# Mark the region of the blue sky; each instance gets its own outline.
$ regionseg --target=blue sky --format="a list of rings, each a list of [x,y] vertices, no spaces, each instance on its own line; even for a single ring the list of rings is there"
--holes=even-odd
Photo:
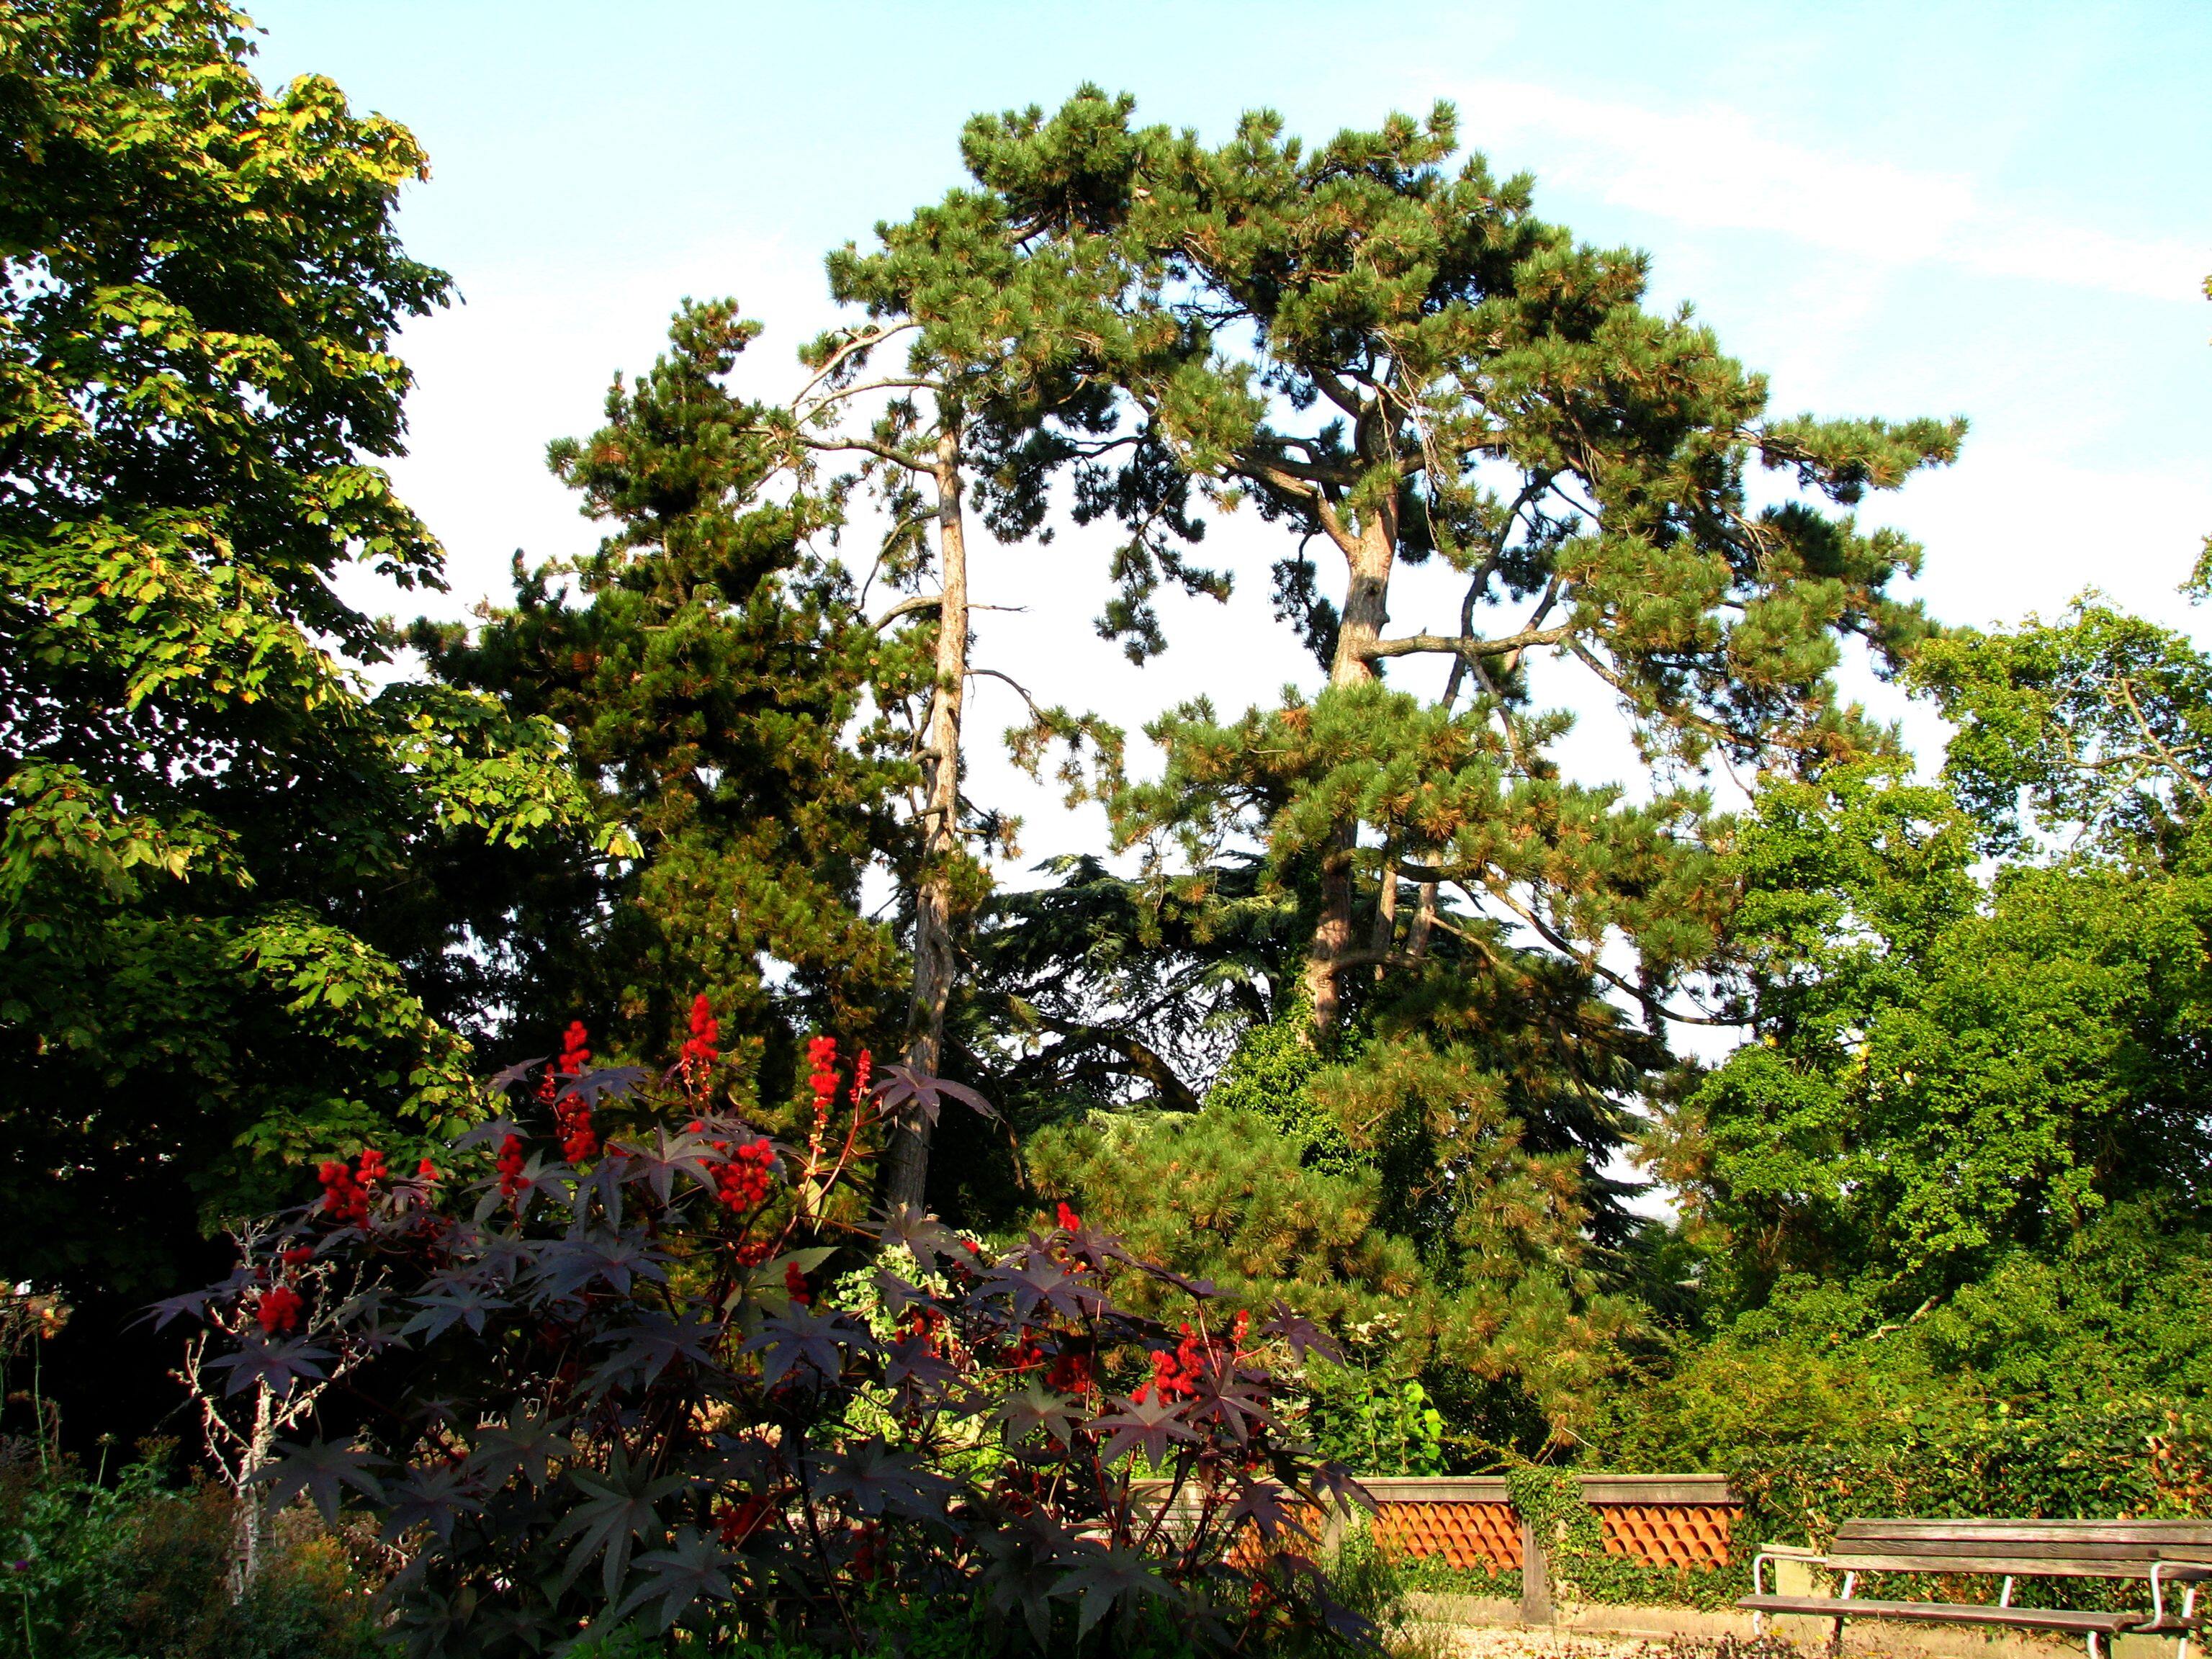
[[[596,535],[542,468],[546,440],[590,429],[611,370],[647,363],[678,297],[733,293],[771,326],[747,372],[763,391],[784,383],[791,345],[824,321],[820,253],[956,184],[958,125],[973,110],[1054,101],[1086,78],[1138,95],[1141,115],[1222,136],[1240,109],[1268,105],[1310,137],[1451,98],[1468,143],[1538,178],[1538,210],[1592,241],[1649,250],[1658,303],[1692,301],[1732,353],[1769,375],[1783,412],[1966,415],[1974,428],[1961,462],[1869,510],[1926,544],[1922,594],[1942,618],[1984,625],[2059,606],[2085,586],[2211,640],[2212,619],[2175,594],[2212,516],[2212,316],[2199,285],[2212,268],[2212,6],[2197,4],[1322,5],[1188,0],[1178,4],[489,3],[489,0],[276,0],[256,7],[266,78],[314,70],[415,129],[433,155],[434,180],[410,192],[401,222],[413,251],[452,270],[467,303],[409,330],[402,347],[421,375],[402,487],[448,544],[456,609],[502,584],[508,555],[580,552]],[[1229,615],[1170,605],[1170,656],[1140,672],[1089,635],[1101,574],[1074,538],[1054,550],[986,550],[978,561],[979,598],[1028,610],[988,619],[983,648],[1045,697],[1097,707],[1131,725],[1194,690],[1255,699],[1311,668],[1266,613],[1269,533],[1231,522],[1214,544],[1241,578]],[[1030,853],[1097,842],[1099,827],[998,778],[1031,815]],[[1395,620],[1410,629],[1443,620],[1443,591],[1410,594]]]

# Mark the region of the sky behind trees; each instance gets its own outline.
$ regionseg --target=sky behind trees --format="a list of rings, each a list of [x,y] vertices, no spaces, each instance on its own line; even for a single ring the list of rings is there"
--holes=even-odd
[[[1648,249],[1658,301],[1692,301],[1731,354],[1771,376],[1777,411],[1969,417],[1963,459],[1866,509],[1927,544],[1920,593],[1943,620],[1987,624],[2057,609],[2087,586],[2204,639],[2212,620],[2175,593],[2212,521],[2212,313],[2200,285],[2212,265],[2212,207],[2205,190],[2212,13],[2192,6],[1754,5],[939,4],[486,3],[463,0],[265,0],[261,70],[272,82],[312,69],[415,128],[435,169],[402,210],[410,250],[454,271],[466,304],[408,329],[402,345],[420,378],[401,489],[447,544],[456,611],[504,587],[508,557],[582,552],[597,537],[542,462],[546,440],[592,429],[611,371],[648,365],[678,297],[732,294],[770,326],[745,372],[763,395],[789,380],[791,349],[829,319],[820,256],[958,183],[957,131],[973,111],[1058,101],[1085,78],[1139,96],[1140,115],[1223,137],[1241,109],[1269,105],[1310,139],[1451,98],[1469,144],[1537,179],[1537,211],[1592,242]],[[1166,600],[1169,656],[1138,671],[1088,626],[1103,599],[1103,539],[978,552],[977,599],[1027,611],[981,618],[981,658],[1052,700],[1094,707],[1130,726],[1201,690],[1233,707],[1316,672],[1290,632],[1268,620],[1267,568],[1279,536],[1249,514],[1218,527],[1206,552],[1240,578],[1226,614],[1203,600]],[[988,767],[978,784],[1029,815],[1030,856],[1097,843],[1100,826]],[[1457,588],[1439,572],[1435,590],[1394,618],[1407,629],[1443,622]],[[1014,718],[1012,694],[985,683],[981,730]],[[1907,724],[1925,750],[1941,729],[1918,713]]]

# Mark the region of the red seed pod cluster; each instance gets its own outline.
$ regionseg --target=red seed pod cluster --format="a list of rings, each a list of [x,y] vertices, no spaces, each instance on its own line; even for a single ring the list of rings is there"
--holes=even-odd
[[[1092,1360],[1089,1353],[1062,1353],[1056,1358],[1046,1378],[1047,1385],[1053,1389],[1066,1393],[1079,1393],[1086,1391],[1092,1386]]]
[[[752,1533],[772,1519],[775,1511],[766,1498],[756,1495],[748,1497],[735,1504],[723,1503],[714,1512],[719,1540],[726,1547],[738,1546]]]
[[[810,1067],[809,1085],[812,1094],[812,1118],[808,1143],[810,1165],[821,1158],[831,1107],[837,1091],[836,1042],[833,1036],[819,1036],[810,1039],[807,1056]]]
[[[305,1302],[298,1291],[289,1285],[279,1283],[262,1291],[256,1304],[256,1317],[263,1333],[272,1335],[292,1330],[295,1326]]]
[[[786,1264],[784,1274],[785,1285],[791,1300],[800,1305],[810,1305],[813,1299],[806,1284],[804,1273],[796,1261]]]
[[[342,1160],[325,1160],[319,1166],[319,1178],[325,1190],[321,1206],[325,1213],[343,1224],[360,1224],[367,1220],[370,1202],[369,1188],[386,1176],[384,1156],[376,1149],[365,1149],[359,1154],[356,1168],[350,1168]]]
[[[851,1103],[858,1108],[866,1098],[872,1082],[872,1051],[865,1048],[860,1051],[855,1061],[854,1082],[850,1092]]]
[[[560,1137],[563,1156],[571,1162],[579,1162],[593,1155],[599,1150],[599,1142],[592,1123],[590,1108],[579,1098],[572,1097],[562,1103],[556,1111],[556,1130]]]
[[[1080,1230],[1082,1224],[1080,1216],[1063,1200],[1057,1204],[1056,1225],[1062,1231],[1073,1231]]]
[[[766,1262],[775,1252],[773,1243],[767,1240],[755,1240],[747,1242],[738,1246],[735,1253],[735,1258],[738,1266],[748,1268],[758,1267]]]
[[[818,1036],[809,1040],[807,1057],[810,1068],[809,1084],[812,1093],[814,1115],[817,1123],[825,1121],[837,1091],[836,1042],[834,1036]]]
[[[742,1212],[757,1206],[767,1199],[771,1185],[771,1170],[775,1154],[769,1140],[763,1139],[737,1147],[728,1161],[716,1173],[719,1201],[733,1212]]]
[[[713,1013],[706,994],[696,995],[690,1014],[690,1035],[682,1046],[678,1068],[693,1088],[702,1085],[718,1057],[719,1024]]]
[[[512,1200],[524,1186],[525,1156],[524,1144],[520,1136],[509,1133],[503,1139],[496,1163],[501,1197]]]
[[[1138,1389],[1133,1397],[1141,1404],[1149,1394],[1162,1402],[1192,1397],[1206,1368],[1206,1344],[1186,1322],[1181,1327],[1182,1340],[1175,1350],[1157,1350],[1151,1355],[1155,1374],[1152,1383]]]

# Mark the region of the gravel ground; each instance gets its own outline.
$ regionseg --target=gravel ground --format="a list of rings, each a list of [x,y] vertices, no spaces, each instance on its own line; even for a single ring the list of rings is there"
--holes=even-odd
[[[1729,1638],[1711,1640],[1680,1638],[1658,1643],[1645,1638],[1570,1633],[1517,1627],[1430,1626],[1435,1645],[1414,1644],[1437,1659],[1802,1659],[1798,1649],[1773,1638],[1754,1642]]]

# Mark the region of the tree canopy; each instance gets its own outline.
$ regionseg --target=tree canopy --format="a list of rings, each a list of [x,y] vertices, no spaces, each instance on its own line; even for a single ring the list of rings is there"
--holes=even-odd
[[[2199,1305],[2211,1275],[2211,660],[2187,634],[2088,594],[2056,619],[1948,628],[1911,597],[1922,550],[1861,510],[1960,451],[1960,421],[1787,414],[1692,311],[1650,303],[1650,254],[1589,245],[1539,213],[1536,183],[1465,149],[1449,105],[1310,143],[1260,109],[1214,143],[1097,90],[966,125],[964,182],[826,258],[838,326],[787,344],[727,299],[681,301],[657,362],[612,382],[599,425],[547,451],[600,540],[573,561],[517,555],[510,594],[403,632],[347,595],[440,592],[441,550],[383,471],[406,437],[398,331],[451,294],[396,238],[395,207],[427,165],[412,136],[315,77],[263,88],[240,15],[210,0],[32,0],[0,16],[0,1255],[6,1280],[78,1301],[76,1400],[122,1322],[240,1225],[246,1275],[195,1303],[263,1387],[298,1379],[307,1333],[345,1333],[347,1367],[465,1351],[465,1388],[422,1358],[374,1475],[336,1417],[314,1430],[321,1496],[370,1493],[395,1535],[520,1503],[486,1561],[550,1563],[543,1628],[635,1602],[630,1556],[713,1601],[785,1486],[734,1519],[708,1494],[732,1440],[702,1378],[787,1427],[794,1366],[850,1391],[810,1419],[854,1494],[928,1465],[1019,1517],[1018,1455],[884,1407],[950,1360],[934,1317],[967,1322],[976,1410],[1006,1449],[1194,1421],[1206,1376],[1277,1401],[1287,1468],[1317,1443],[1392,1474],[1565,1461],[1732,1469],[1765,1493],[1952,1480],[2085,1514],[2075,1471],[2174,1453],[2212,1382]],[[1314,659],[1303,685],[1240,684],[1157,713],[1142,764],[1121,731],[1027,684],[1011,753],[1099,810],[1095,845],[1004,882],[1017,822],[975,789],[973,688],[986,540],[1030,580],[1097,593],[1098,629],[1139,666],[1173,647],[1161,587],[1227,593],[1198,550],[1241,513],[1271,545],[1275,615]],[[506,1483],[501,1364],[584,1405],[555,1462],[598,1483],[576,1522]],[[311,1298],[390,1246],[409,1261],[420,1326]],[[1947,748],[1919,758],[1843,690],[1869,673],[1942,716]],[[884,1565],[859,1522],[805,1568],[848,1587]],[[961,1510],[994,1568],[1044,1572],[997,1510]],[[679,1447],[699,1512],[664,1510],[651,1447]],[[1103,1361],[1085,1277],[1113,1265],[1119,1349]],[[1615,770],[1577,763],[1575,720],[1604,726]],[[145,1395],[163,1370],[142,1345],[109,1368]],[[633,1385],[661,1419],[589,1416]],[[273,1255],[256,1216],[305,1200]]]

